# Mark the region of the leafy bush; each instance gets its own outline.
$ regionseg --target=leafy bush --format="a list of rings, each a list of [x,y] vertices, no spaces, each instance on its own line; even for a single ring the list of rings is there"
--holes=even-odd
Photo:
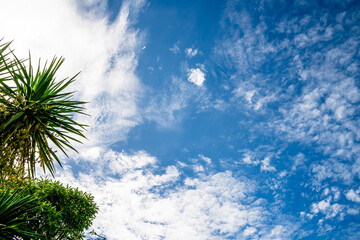
[[[94,197],[89,194],[69,186],[65,186],[58,181],[53,181],[49,179],[44,179],[40,180],[29,180],[26,184],[16,187],[21,190],[20,194],[25,198],[31,196],[33,205],[34,204],[39,207],[33,209],[29,208],[24,212],[21,213],[28,219],[33,219],[22,225],[18,228],[25,232],[29,232],[39,235],[37,236],[44,235],[46,239],[84,239],[84,231],[91,226],[92,221],[98,211],[98,209],[94,201]],[[3,187],[8,189],[13,188],[13,183],[9,182],[8,183],[2,182]]]

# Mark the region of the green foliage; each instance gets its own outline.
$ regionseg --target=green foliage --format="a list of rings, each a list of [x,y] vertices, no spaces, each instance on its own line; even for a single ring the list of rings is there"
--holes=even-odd
[[[47,67],[47,63],[41,70],[39,60],[38,69],[34,71],[30,56],[28,61],[19,60],[9,49],[9,44],[2,44],[0,47],[0,157],[0,169],[10,169],[16,166],[20,172],[24,173],[27,168],[29,176],[35,177],[35,166],[37,162],[45,170],[46,169],[53,175],[55,170],[54,161],[61,165],[58,157],[53,149],[49,145],[50,141],[67,156],[66,152],[66,148],[76,151],[70,143],[72,141],[80,142],[75,136],[84,137],[83,132],[85,125],[77,123],[73,119],[73,115],[77,113],[83,114],[83,106],[84,102],[70,100],[73,96],[74,92],[63,92],[71,83],[75,81],[75,76],[69,79],[64,79],[60,81],[55,81],[55,75],[65,59],[54,57]]]
[[[29,223],[33,221],[37,221],[37,218],[28,218],[29,212],[35,212],[40,208],[37,204],[37,199],[35,196],[25,195],[23,191],[18,190],[11,193],[8,189],[7,191],[0,192],[0,240],[12,239],[20,237],[24,239],[41,239],[45,236],[36,233],[32,230],[28,231],[26,227]]]
[[[36,205],[41,206],[34,211],[30,210],[24,214],[29,218],[34,219],[26,224],[21,226],[21,230],[34,233],[40,235],[44,235],[46,239],[84,239],[84,230],[90,227],[93,220],[98,210],[93,197],[89,194],[72,187],[62,185],[60,182],[47,179],[39,180],[30,179],[24,184],[18,187],[23,189],[21,193],[25,196],[31,196],[36,199]],[[3,187],[10,188],[14,187],[12,182],[6,182],[2,182]]]

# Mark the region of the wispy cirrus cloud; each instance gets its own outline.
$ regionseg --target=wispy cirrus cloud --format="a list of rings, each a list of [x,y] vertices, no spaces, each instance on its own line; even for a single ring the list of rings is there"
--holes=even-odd
[[[202,95],[204,93],[200,90],[194,89],[191,85],[182,79],[177,77],[172,77],[172,80],[169,86],[165,89],[158,91],[155,95],[150,101],[148,105],[145,110],[145,116],[148,120],[155,121],[158,125],[162,127],[169,128],[173,127],[180,123],[186,113],[184,111],[188,105],[190,100],[197,96],[196,94]]]
[[[283,141],[287,144],[298,144],[317,152],[321,156],[308,155],[304,152],[295,153],[294,157],[282,156],[284,164],[275,163],[274,168],[283,167],[282,176],[300,178],[304,185],[310,184],[314,191],[308,208],[325,215],[323,226],[330,226],[328,220],[332,216],[345,216],[352,203],[318,198],[318,202],[311,202],[321,189],[331,186],[348,186],[352,184],[358,185],[360,148],[359,121],[358,117],[360,96],[357,81],[359,74],[359,62],[358,57],[360,44],[358,23],[359,17],[359,8],[349,8],[349,3],[328,3],[320,8],[316,2],[303,4],[289,2],[280,6],[273,2],[265,2],[249,3],[241,1],[229,1],[222,22],[225,34],[214,49],[214,54],[220,66],[230,72],[225,79],[234,96],[230,101],[240,113],[248,112],[249,122],[259,133],[273,141],[275,135],[278,143],[274,143],[274,148],[280,148],[279,142]],[[255,166],[262,162],[264,170],[268,162],[256,156],[256,146],[245,154],[241,162]],[[262,119],[254,124],[251,118]],[[310,177],[304,179],[302,173]]]
[[[171,81],[162,89],[157,89],[157,91],[145,107],[144,112],[144,117],[149,120],[157,123],[160,127],[171,128],[178,126],[187,115],[187,110],[192,103],[201,106],[206,106],[210,95],[202,85],[205,80],[205,71],[204,66],[200,64],[197,69],[188,69],[186,66],[184,71],[188,74],[187,76],[188,80],[184,77],[170,77]]]
[[[266,11],[261,8],[252,13],[245,10],[238,12],[231,11],[231,7],[234,2],[230,2],[226,17],[231,23],[230,28],[230,37],[223,40],[222,44],[215,49],[215,54],[223,57],[222,64],[226,67],[235,69],[236,73],[230,78],[235,86],[233,91],[235,99],[242,98],[243,102],[253,106],[255,110],[266,107],[264,104],[276,104],[278,111],[266,109],[267,114],[271,111],[281,116],[273,118],[268,124],[280,134],[284,133],[288,141],[303,141],[315,143],[324,153],[336,157],[351,159],[359,154],[359,147],[356,140],[359,138],[358,121],[355,117],[358,110],[359,90],[354,75],[358,75],[357,67],[359,63],[356,57],[359,45],[355,24],[354,14],[341,12],[340,15],[331,17],[324,12],[311,15],[289,17],[285,20],[275,21],[275,31],[286,33],[286,37],[269,38],[267,30],[269,22],[261,21],[254,26],[253,19]],[[278,67],[273,74],[260,70],[275,60],[276,67],[286,60],[289,64],[285,67]],[[325,44],[334,41],[341,41],[335,47],[331,44]],[[310,40],[308,42],[299,43],[301,37]],[[354,32],[343,32],[350,27],[354,27]],[[284,73],[292,73],[284,78]]]

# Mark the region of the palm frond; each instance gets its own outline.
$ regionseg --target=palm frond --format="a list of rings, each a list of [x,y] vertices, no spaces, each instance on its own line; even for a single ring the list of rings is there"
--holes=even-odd
[[[26,218],[26,213],[36,210],[39,206],[37,204],[37,198],[33,196],[29,195],[25,195],[22,191],[18,190],[11,193],[8,189],[7,191],[0,192],[0,239],[15,239],[15,237],[19,237],[29,239],[43,239],[44,236],[32,232],[26,231],[24,227],[31,221],[36,220],[32,218]]]

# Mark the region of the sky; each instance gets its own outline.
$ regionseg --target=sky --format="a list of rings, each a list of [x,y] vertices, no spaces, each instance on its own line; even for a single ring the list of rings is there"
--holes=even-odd
[[[5,41],[13,41],[12,46],[18,56],[27,58],[29,49],[33,59],[51,59],[54,55],[66,57],[58,78],[70,77],[82,71],[70,89],[77,91],[75,98],[89,102],[86,107],[90,117],[75,115],[75,120],[89,125],[83,145],[74,144],[80,153],[69,152],[69,158],[62,157],[63,168],[57,167],[56,179],[92,194],[100,209],[91,229],[110,240],[125,239],[328,239],[360,239],[360,44],[360,3],[354,0],[306,1],[246,0],[182,0],[108,0],[63,0],[59,1],[33,0],[1,1],[0,36]]]

